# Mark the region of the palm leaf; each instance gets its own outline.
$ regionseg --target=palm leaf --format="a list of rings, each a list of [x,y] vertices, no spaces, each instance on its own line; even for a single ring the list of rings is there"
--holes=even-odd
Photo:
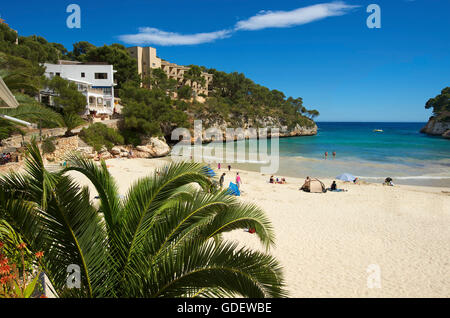
[[[261,243],[267,248],[274,245],[273,229],[268,219],[257,206],[242,203],[222,192],[210,192],[212,182],[202,165],[189,163],[174,164],[134,183],[123,202],[119,198],[117,184],[108,171],[103,161],[100,166],[75,154],[69,156],[69,167],[59,172],[48,172],[45,168],[38,148],[33,140],[25,166],[26,174],[10,173],[0,179],[0,213],[34,250],[44,251],[43,268],[59,295],[65,297],[227,297],[238,295],[249,297],[281,297],[286,295],[281,268],[277,261],[270,255],[249,250],[223,240],[222,233],[248,227],[255,228]],[[87,177],[93,184],[100,198],[99,208],[92,204],[88,187],[82,188],[68,175],[68,171],[78,171]],[[67,267],[70,263],[81,266],[81,289],[68,289],[66,285]]]

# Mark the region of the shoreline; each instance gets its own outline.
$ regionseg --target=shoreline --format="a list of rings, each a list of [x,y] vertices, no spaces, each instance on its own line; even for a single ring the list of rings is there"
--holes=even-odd
[[[394,184],[404,186],[430,188],[436,188],[445,191],[450,191],[450,176],[422,175],[397,176],[393,175],[388,175],[394,179]],[[281,172],[274,175],[275,177],[304,180],[308,176],[315,178],[332,182],[336,179],[329,174],[325,176],[319,176],[311,171],[307,171],[301,174],[297,172],[289,171],[286,173]],[[268,163],[240,162],[230,164],[234,170],[240,170],[255,173],[259,173],[261,167]],[[375,185],[382,184],[387,175],[385,177],[363,176],[354,174],[362,183]],[[329,158],[328,162],[320,158],[298,157],[280,157],[280,162],[284,159],[300,159],[306,162],[320,164],[324,163],[333,162],[335,161]],[[21,170],[24,162],[12,162],[5,165],[0,166],[0,176],[10,170]],[[121,160],[134,160],[138,159],[147,160],[160,160],[166,162],[172,162],[171,155],[153,158],[121,158]],[[217,170],[217,163],[202,161],[206,165],[210,165],[212,169]],[[52,163],[48,162],[47,165],[51,166],[60,165],[60,163]],[[222,171],[229,164],[222,162]],[[108,162],[119,158],[111,158],[104,161]],[[366,162],[365,165],[371,165],[371,162]],[[176,159],[182,158],[175,155]],[[214,156],[208,159],[216,159]]]
[[[385,178],[389,176],[394,179],[394,185],[434,188],[441,188],[450,191],[450,176],[422,175],[396,176],[391,174],[384,176],[362,176],[358,174],[353,174],[361,181],[368,184],[382,184]],[[291,172],[275,174],[278,177],[304,179],[309,176],[320,179],[328,180],[332,181],[336,179],[329,174],[325,176],[317,175],[310,171],[305,171],[305,173],[301,174],[291,171]],[[260,165],[249,163],[236,163],[232,165],[242,170],[247,170],[253,172],[259,172]],[[305,158],[305,160],[324,162],[317,159]],[[347,173],[344,170],[340,173]]]

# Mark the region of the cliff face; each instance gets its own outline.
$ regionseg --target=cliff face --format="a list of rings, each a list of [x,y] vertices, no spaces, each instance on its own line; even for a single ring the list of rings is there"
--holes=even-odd
[[[222,140],[227,140],[227,134],[226,132],[227,128],[241,129],[243,130],[234,137],[234,140],[245,139],[254,139],[260,137],[258,134],[258,127],[262,128],[263,127],[267,129],[267,137],[277,137],[281,138],[285,137],[304,136],[312,136],[317,134],[318,128],[316,124],[311,120],[310,120],[304,125],[297,124],[294,128],[290,128],[287,126],[283,126],[280,120],[271,117],[267,117],[257,122],[250,121],[246,122],[240,121],[239,125],[235,123],[228,123],[222,120],[218,121],[219,120],[212,121],[207,119],[202,122],[202,143],[208,143],[217,139],[217,135],[221,135]],[[194,143],[195,139],[193,131],[190,134],[192,134],[191,142]],[[278,129],[279,133],[275,135],[272,129]],[[254,129],[251,128],[256,128],[256,134]]]
[[[429,135],[440,136],[444,137],[445,138],[450,139],[450,114],[446,113],[441,115],[437,117],[431,117],[427,124],[424,128],[421,129],[421,132]]]

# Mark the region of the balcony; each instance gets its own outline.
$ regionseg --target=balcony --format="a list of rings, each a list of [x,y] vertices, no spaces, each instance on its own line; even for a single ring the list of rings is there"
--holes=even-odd
[[[103,89],[95,88],[89,88],[88,91],[88,93],[103,95],[104,94]]]

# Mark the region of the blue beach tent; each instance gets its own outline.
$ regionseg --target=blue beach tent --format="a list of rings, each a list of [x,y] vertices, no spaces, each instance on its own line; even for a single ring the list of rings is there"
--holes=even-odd
[[[345,174],[342,174],[336,177],[337,180],[353,182],[356,178],[356,177],[348,173],[343,173]]]
[[[240,196],[240,191],[237,185],[231,182],[230,181],[229,189],[228,187],[227,194],[231,195]]]
[[[216,172],[215,174],[214,170],[207,166],[205,166],[204,169],[206,175],[210,177],[214,177],[216,176]]]

